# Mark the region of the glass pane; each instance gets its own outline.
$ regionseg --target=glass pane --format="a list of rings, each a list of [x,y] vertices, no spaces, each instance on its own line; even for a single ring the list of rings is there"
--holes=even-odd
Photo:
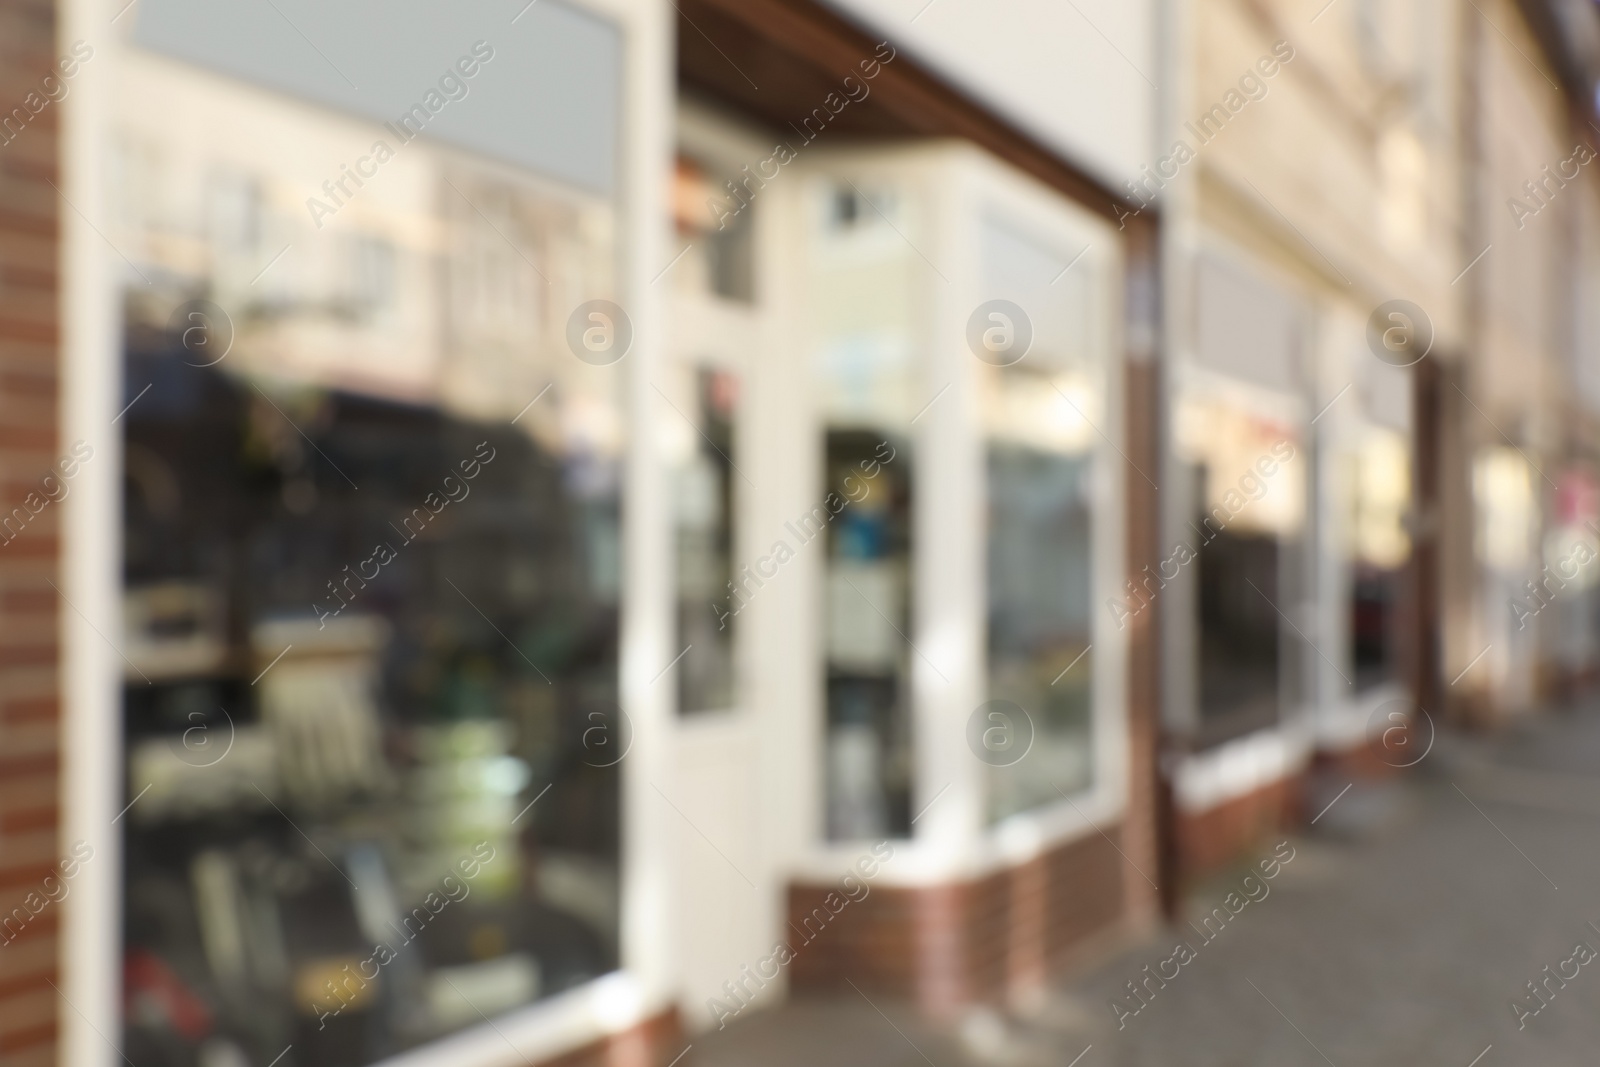
[[[676,667],[679,681],[679,710],[689,712],[732,708],[735,702],[733,635],[736,617],[745,599],[755,594],[747,573],[736,585],[733,564],[736,465],[733,428],[740,386],[734,374],[709,368],[698,368],[689,376],[694,395],[676,406],[683,418],[673,415],[665,419],[665,443],[672,456],[679,642],[683,657]]]
[[[1278,722],[1282,706],[1293,697],[1301,676],[1284,635],[1282,619],[1297,610],[1298,584],[1296,579],[1304,521],[1305,485],[1304,461],[1290,428],[1214,398],[1191,395],[1180,398],[1176,419],[1176,446],[1193,482],[1191,498],[1196,505],[1184,551],[1170,565],[1198,568],[1198,597],[1200,722],[1196,742],[1204,747]]]
[[[622,447],[621,370],[607,352],[569,342],[574,307],[614,297],[614,211],[611,202],[418,140],[383,162],[370,158],[387,130],[131,51],[121,78],[117,123],[123,212],[113,242],[127,254],[125,468],[126,777],[124,1031],[119,1045],[140,1066],[270,1062],[292,1043],[294,1064],[365,1064],[612,971],[618,962],[618,761],[630,741],[617,701]],[[306,193],[350,158],[383,170],[347,191],[332,216],[307,212]]]
[[[878,435],[860,431],[830,431],[826,443],[827,490],[821,504],[796,527],[807,532],[819,521],[827,526],[826,607],[826,675],[828,718],[829,831],[832,838],[849,839],[909,833],[912,766],[909,675],[905,634],[910,633],[910,498],[908,470],[897,447]],[[820,515],[829,511],[838,516],[830,525]]]
[[[1092,668],[1090,611],[1092,538],[1087,484],[1092,465],[1089,457],[1056,454],[1001,444],[989,448],[988,650],[990,699],[1010,700],[1028,711],[1034,730],[1032,751],[1016,765],[992,768],[990,812],[995,819],[1039,805],[1082,791],[1092,783]]]
[[[749,304],[754,294],[754,193],[708,163],[681,153],[676,162],[672,206],[676,231],[683,258],[670,272],[673,288],[679,292],[714,296]]]
[[[912,461],[907,440],[916,397],[912,364],[914,288],[923,265],[911,245],[918,239],[910,204],[900,190],[882,186],[827,186],[814,203],[813,289],[821,339],[817,369],[823,423],[824,483],[816,505],[789,528],[803,543],[826,527],[824,647],[826,701],[826,824],[831,840],[909,835],[912,776],[910,662]]]
[[[1347,504],[1351,535],[1350,576],[1350,659],[1354,684],[1359,691],[1398,679],[1401,600],[1404,594],[1406,568],[1410,555],[1410,537],[1406,527],[1406,514],[1410,504],[1410,453],[1403,433],[1377,427],[1365,427],[1357,447],[1347,457]]]
[[[996,305],[991,321],[1011,345],[1029,339],[1019,353],[999,352],[982,366],[987,480],[987,663],[991,720],[1003,731],[992,735],[1001,746],[1020,745],[1013,760],[999,747],[989,761],[989,818],[998,819],[1081,792],[1093,782],[1092,525],[1090,512],[1097,422],[1104,414],[1089,346],[1086,276],[1063,273],[1081,249],[1059,254],[990,221],[982,232],[984,298],[1013,306]]]
[[[1279,714],[1279,673],[1283,652],[1279,638],[1279,620],[1273,605],[1279,601],[1280,544],[1276,538],[1261,533],[1220,531],[1208,542],[1199,559],[1199,594],[1201,727],[1199,744],[1215,743],[1277,723]]]

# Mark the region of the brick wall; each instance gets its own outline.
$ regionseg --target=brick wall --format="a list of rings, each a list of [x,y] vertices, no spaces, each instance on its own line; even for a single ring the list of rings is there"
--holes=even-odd
[[[1301,831],[1318,812],[1306,808],[1309,775],[1361,781],[1383,780],[1401,773],[1391,761],[1399,758],[1398,753],[1386,752],[1380,742],[1367,740],[1343,749],[1326,749],[1316,752],[1310,769],[1287,776],[1203,811],[1178,813],[1176,820],[1176,845],[1179,856],[1179,885],[1190,886],[1233,865],[1253,861],[1279,834]]]
[[[1304,819],[1305,776],[1303,772],[1274,781],[1249,792],[1199,812],[1181,812],[1177,818],[1177,841],[1182,879],[1186,885],[1253,858],[1253,850],[1259,849],[1269,836],[1298,826]]]
[[[50,582],[58,583],[58,506],[44,506],[11,541],[0,533],[0,918],[25,904],[60,857],[57,823],[59,760],[58,713],[58,601]],[[61,454],[57,421],[58,355],[58,196],[58,106],[43,106],[0,150],[0,517],[21,506]],[[9,1067],[41,1067],[55,1062],[56,1030],[63,1009],[49,982],[57,980],[57,919],[60,908],[45,907],[8,941],[0,934],[0,1062]],[[55,9],[50,0],[0,0],[0,118],[21,106],[58,59]]]
[[[863,989],[913,1001],[929,1015],[942,1015],[974,1003],[996,1001],[1009,992],[1037,986],[1093,935],[1115,927],[1125,915],[1124,862],[1107,839],[1095,834],[1063,845],[1025,863],[973,880],[926,887],[875,886],[866,897],[845,906],[821,928],[802,926],[839,886],[794,884],[788,894],[789,943],[797,954],[788,971],[795,991],[850,992],[846,979]],[[1121,827],[1105,828],[1113,840],[1122,836]]]

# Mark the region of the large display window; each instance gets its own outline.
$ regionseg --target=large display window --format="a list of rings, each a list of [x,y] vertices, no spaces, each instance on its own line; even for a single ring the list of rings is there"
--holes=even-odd
[[[1068,270],[1080,249],[1053,247],[1001,220],[986,219],[981,232],[983,292],[990,310],[987,329],[1026,329],[1025,351],[1016,336],[977,368],[982,385],[987,499],[987,657],[990,700],[1005,702],[991,711],[988,729],[1002,728],[1007,704],[1026,710],[1027,722],[1016,725],[1029,734],[1033,751],[1013,764],[1002,755],[990,772],[990,817],[999,818],[1085,791],[1093,782],[1093,658],[1095,533],[1091,515],[1095,500],[1099,438],[1094,427],[1105,419],[1105,399],[1091,307],[1092,273]],[[1002,300],[1021,310],[1020,321],[1010,324]]]
[[[618,307],[618,215],[603,176],[543,172],[460,126],[437,139],[268,90],[133,46],[123,58],[114,126],[119,215],[108,239],[126,257],[122,378],[124,751],[121,1050],[139,1065],[368,1064],[574,988],[618,968],[621,956],[620,763],[632,740],[618,692],[627,317]],[[437,43],[416,126],[471,106],[502,52],[486,40]],[[605,23],[562,7],[539,32],[603,42]],[[156,4],[145,34],[181,53]]]

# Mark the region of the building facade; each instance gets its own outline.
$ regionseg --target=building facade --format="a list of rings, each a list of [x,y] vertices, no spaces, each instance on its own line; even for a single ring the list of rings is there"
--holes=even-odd
[[[1599,652],[1587,548],[1597,533],[1593,285],[1600,230],[1589,163],[1594,16],[1562,5],[1197,0],[978,8],[923,0],[482,0],[446,11],[359,5],[1,0],[9,116],[0,121],[0,453],[6,470],[0,565],[0,1055],[17,1064],[670,1064],[693,1039],[793,997],[865,990],[945,1018],[1038,991],[1060,970],[1176,916],[1183,886],[1312,815],[1349,776],[1404,766],[1424,723],[1496,723],[1584,685]]]
[[[1471,500],[1475,523],[1451,532],[1443,546],[1452,603],[1442,633],[1446,674],[1453,679],[1482,650],[1483,662],[1460,681],[1462,713],[1491,721],[1528,713],[1551,696],[1572,690],[1590,674],[1595,647],[1593,468],[1584,442],[1592,416],[1592,345],[1586,268],[1596,185],[1589,167],[1596,139],[1589,106],[1572,104],[1575,90],[1562,87],[1583,81],[1593,27],[1576,8],[1558,5],[1542,17],[1524,21],[1512,4],[1486,7],[1465,22],[1465,58],[1473,91],[1466,103],[1466,243],[1479,263],[1461,279],[1472,339],[1455,378],[1442,391],[1452,437],[1441,451],[1454,500]]]
[[[1459,129],[1460,13],[1450,4],[1348,4],[1307,15],[1297,5],[1243,2],[1185,4],[1177,20],[1186,62],[1166,125],[1171,144],[1132,188],[1165,206],[1167,303],[1165,543],[1171,544],[1143,593],[1165,615],[1166,719],[1171,744],[1181,866],[1192,871],[1227,861],[1266,827],[1301,817],[1308,778],[1320,763],[1360,762],[1389,710],[1412,716],[1429,624],[1417,615],[1418,543],[1412,513],[1417,462],[1415,363],[1461,358],[1460,299],[1452,287],[1461,219]]]

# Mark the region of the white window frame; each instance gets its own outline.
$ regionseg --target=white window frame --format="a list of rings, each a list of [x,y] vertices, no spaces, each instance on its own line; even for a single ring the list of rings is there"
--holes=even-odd
[[[889,149],[808,149],[806,182],[813,185],[846,177],[860,187],[898,185],[912,198],[920,226],[914,248],[931,263],[919,293],[917,386],[924,398],[936,398],[916,420],[912,550],[913,594],[911,677],[915,763],[912,834],[879,875],[883,883],[916,886],[972,877],[1027,861],[1115,823],[1126,810],[1128,782],[1127,640],[1103,605],[1120,590],[1126,560],[1125,483],[1134,474],[1117,444],[1123,437],[1123,255],[1118,231],[1100,216],[966,142],[943,141]],[[1089,307],[1103,401],[1094,456],[1097,499],[1093,519],[1094,775],[1089,790],[989,824],[983,766],[966,747],[966,718],[988,698],[985,646],[986,578],[984,439],[979,411],[978,363],[965,341],[967,318],[980,301],[979,235],[986,220],[1001,221],[1069,258],[1084,250],[1072,269],[1092,276]],[[821,828],[821,783],[817,782],[812,844],[798,860],[800,875],[829,879],[853,862],[871,842],[825,841]],[[820,742],[825,726],[820,691],[807,721]],[[821,677],[820,648],[811,670]]]

